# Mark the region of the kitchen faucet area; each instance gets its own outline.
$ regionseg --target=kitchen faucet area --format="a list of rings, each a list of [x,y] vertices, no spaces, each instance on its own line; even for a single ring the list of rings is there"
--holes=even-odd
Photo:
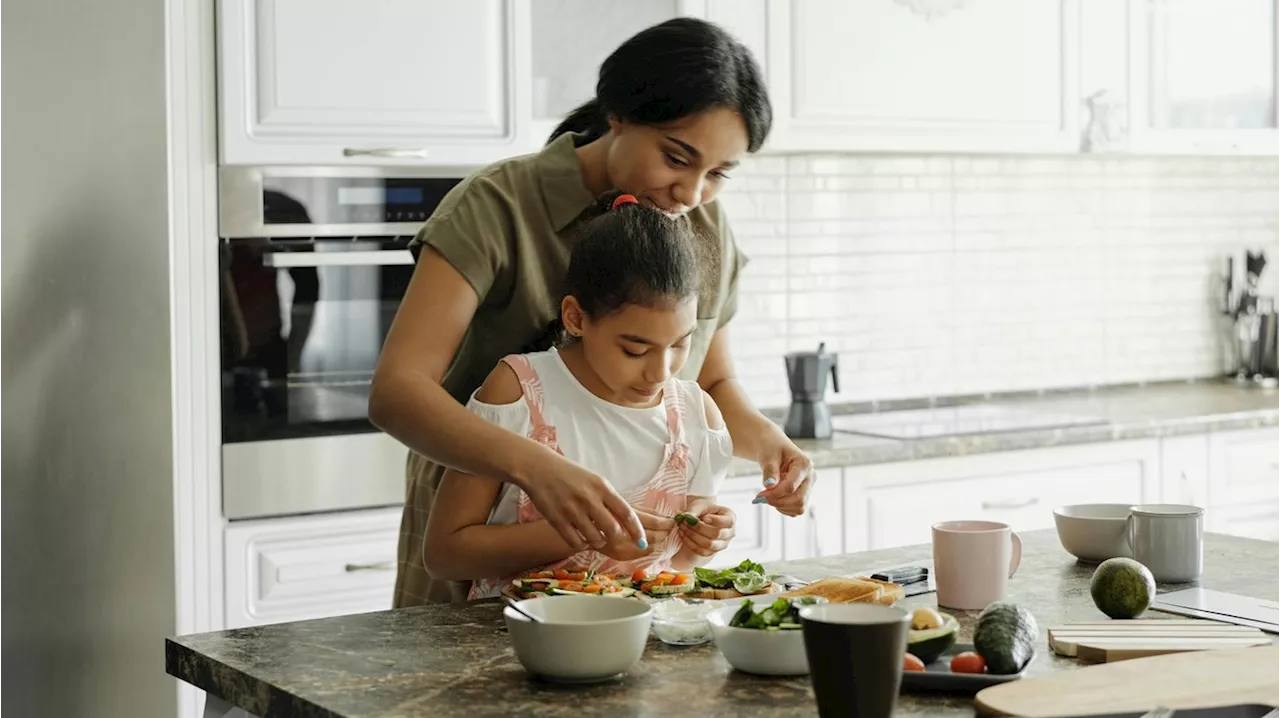
[[[30,718],[413,718],[612,715],[1265,718],[1280,708],[1280,120],[1280,8],[1272,0],[159,0],[9,0],[4,27],[4,679],[0,711]]]

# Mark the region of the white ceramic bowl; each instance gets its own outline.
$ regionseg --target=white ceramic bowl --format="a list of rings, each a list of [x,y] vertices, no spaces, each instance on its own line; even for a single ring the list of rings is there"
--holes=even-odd
[[[798,629],[772,631],[749,628],[730,627],[728,624],[741,605],[741,599],[726,600],[726,606],[710,614],[708,619],[716,646],[728,662],[736,669],[748,673],[767,676],[786,676],[807,675],[809,671],[802,631]],[[766,605],[774,600],[766,596],[753,596],[748,599],[757,604],[757,610],[764,610],[762,604]]]
[[[624,673],[639,661],[644,651],[651,624],[651,606],[643,601],[592,596],[554,596],[523,600],[517,604],[523,611],[543,620],[540,624],[525,618],[509,606],[504,608],[504,619],[518,659],[529,673],[550,681],[575,683],[607,680]]]
[[[1127,519],[1130,512],[1130,504],[1079,504],[1062,506],[1054,510],[1054,519],[1060,542],[1064,549],[1081,560],[1089,562],[1099,562],[1116,557],[1132,557],[1126,534]]]

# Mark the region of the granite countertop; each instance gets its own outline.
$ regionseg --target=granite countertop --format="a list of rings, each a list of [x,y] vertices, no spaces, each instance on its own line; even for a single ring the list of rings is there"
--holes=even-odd
[[[167,672],[260,717],[397,718],[464,716],[657,716],[679,714],[741,718],[817,715],[809,678],[759,678],[733,671],[711,643],[693,647],[671,647],[651,638],[641,662],[622,679],[603,685],[568,688],[531,681],[515,658],[503,627],[500,602],[486,601],[462,605],[436,605],[179,637],[166,641]],[[1020,570],[1010,582],[1008,599],[1027,607],[1036,618],[1042,635],[1028,677],[1079,667],[1078,661],[1053,655],[1047,646],[1046,628],[1066,621],[1102,620],[1087,591],[1093,567],[1078,563],[1060,547],[1052,529],[1022,534],[1024,550]],[[1271,600],[1277,599],[1280,544],[1213,534],[1206,535],[1202,586]],[[808,579],[929,559],[930,546],[917,546],[769,565],[770,569]],[[971,697],[903,693],[896,716],[973,716]],[[961,620],[960,641],[971,641],[976,613],[947,611]],[[934,605],[935,594],[908,597],[900,606]],[[1173,618],[1153,611],[1151,618]]]
[[[1101,423],[1054,428],[1005,431],[983,434],[899,440],[836,431],[830,439],[816,440],[802,439],[795,442],[821,468],[872,464],[1091,443],[1265,427],[1280,426],[1280,393],[1276,389],[1240,384],[1226,379],[1103,388],[1094,390],[1072,390],[939,400],[935,406],[960,406],[972,404],[992,404],[1054,414],[1065,414],[1101,418]],[[928,402],[904,401],[876,404],[832,405],[833,414],[877,413],[930,407]],[[733,477],[759,473],[756,463],[737,459],[730,469]],[[765,413],[781,423],[786,411]]]

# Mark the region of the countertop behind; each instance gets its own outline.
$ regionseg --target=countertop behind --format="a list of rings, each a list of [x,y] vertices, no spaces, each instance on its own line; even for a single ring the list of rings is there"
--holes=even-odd
[[[1050,413],[1082,415],[1106,419],[1102,424],[907,440],[888,439],[840,432],[825,440],[801,439],[795,443],[808,453],[817,468],[873,464],[1109,441],[1137,439],[1280,426],[1280,391],[1223,380],[1189,381],[1096,389],[966,398],[937,402],[936,406],[992,403]],[[833,414],[880,412],[929,407],[929,402],[903,401],[875,405],[832,405]],[[736,459],[729,474],[742,477],[760,472],[755,462]],[[769,416],[781,423],[786,411],[768,411]]]

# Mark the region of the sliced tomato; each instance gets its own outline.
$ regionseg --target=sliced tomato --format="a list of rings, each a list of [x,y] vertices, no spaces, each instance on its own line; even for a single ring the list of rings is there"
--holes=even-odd
[[[692,581],[692,577],[687,574],[678,574],[672,579],[670,583],[674,585],[684,585],[689,583]]]
[[[545,591],[549,586],[549,584],[545,582],[536,582],[529,584],[530,588],[535,591]]]
[[[640,591],[645,592],[645,593],[649,592],[654,585],[654,582],[646,581],[640,584]]]
[[[657,586],[663,586],[669,584],[674,577],[669,574],[663,573],[654,578],[651,583]]]
[[[554,572],[549,570],[543,570],[545,571],[540,571],[535,574],[534,577],[541,578],[546,578],[550,579],[555,578]]]
[[[904,661],[904,671],[925,671],[925,666],[921,659],[912,654],[906,653]]]
[[[564,581],[559,584],[558,588],[568,591],[581,592],[584,587],[581,582],[573,581]]]
[[[647,576],[646,572],[642,569],[637,569],[631,576],[631,581],[637,583],[643,582],[647,580]]]
[[[569,572],[564,569],[556,569],[553,574],[555,579],[562,580],[569,580]]]
[[[582,588],[583,593],[594,594],[598,594],[603,592],[603,587],[598,584],[593,584],[591,585],[587,585]]]

